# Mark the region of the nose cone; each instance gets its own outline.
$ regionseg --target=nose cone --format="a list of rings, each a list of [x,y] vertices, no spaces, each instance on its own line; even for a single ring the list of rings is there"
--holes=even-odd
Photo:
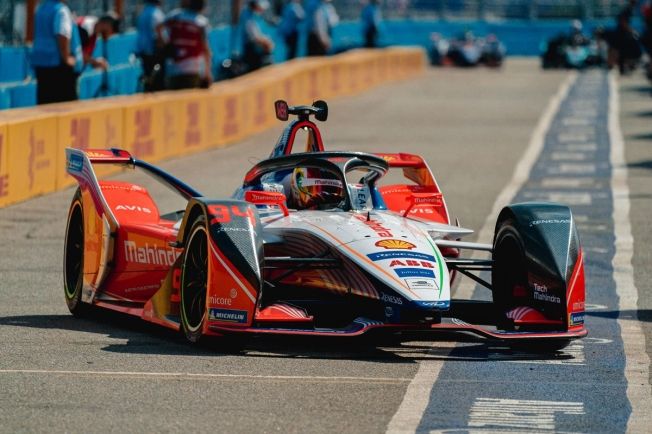
[[[438,309],[448,309],[450,302],[449,276],[447,267],[438,249],[425,233],[423,237],[411,237],[391,238],[371,237],[351,243],[349,246],[362,254],[366,260],[365,269],[380,280],[385,285],[411,302],[418,307],[429,310]]]

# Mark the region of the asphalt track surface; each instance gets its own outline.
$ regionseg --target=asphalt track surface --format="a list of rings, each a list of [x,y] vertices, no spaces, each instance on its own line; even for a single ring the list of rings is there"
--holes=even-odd
[[[651,242],[650,224],[652,172],[652,100],[646,83],[637,76],[620,79],[619,85],[604,73],[590,73],[572,77],[566,72],[540,72],[536,61],[513,59],[501,71],[440,69],[429,71],[420,78],[382,87],[362,95],[330,101],[330,118],[322,129],[327,148],[368,151],[402,151],[423,154],[429,162],[447,198],[451,214],[486,238],[497,199],[555,199],[569,203],[576,215],[587,254],[589,338],[551,356],[524,353],[468,337],[458,341],[443,335],[430,342],[414,338],[380,343],[361,340],[262,338],[227,346],[218,341],[199,347],[189,346],[176,334],[120,315],[97,313],[94,319],[77,320],[68,314],[63,298],[61,269],[65,218],[73,190],[56,193],[0,210],[0,237],[4,247],[0,267],[0,432],[386,432],[415,431],[480,432],[650,432],[651,421],[649,352],[652,346]],[[160,164],[209,196],[229,196],[252,162],[267,157],[282,126],[233,146]],[[613,114],[620,114],[625,160],[618,164],[619,132]],[[461,285],[457,293],[487,297],[472,285]],[[633,260],[628,263],[629,230],[633,236]],[[526,180],[514,175],[527,168]],[[619,106],[612,104],[619,87]]]

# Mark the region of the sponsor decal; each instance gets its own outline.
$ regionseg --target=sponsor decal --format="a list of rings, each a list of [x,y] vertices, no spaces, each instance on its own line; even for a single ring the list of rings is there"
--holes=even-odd
[[[583,312],[572,312],[570,315],[570,326],[583,325],[584,323],[585,313]]]
[[[585,309],[585,303],[584,301],[580,301],[578,302],[574,302],[572,306],[572,310],[575,311],[584,311]]]
[[[401,278],[408,277],[420,277],[435,278],[435,274],[432,270],[420,268],[400,268],[394,270],[397,275]]]
[[[137,292],[146,291],[154,289],[157,289],[161,286],[156,284],[152,284],[150,285],[141,286],[137,287],[127,288],[123,291],[127,294],[133,292]]]
[[[228,322],[241,323],[247,323],[247,319],[248,311],[237,310],[225,309],[209,308],[209,320],[215,320]]]
[[[117,205],[115,209],[117,210],[115,211],[136,211],[148,214],[151,214],[152,211],[148,208],[135,205]]]
[[[411,250],[417,246],[405,240],[389,239],[385,239],[376,242],[374,246],[381,247],[386,249],[405,250]]]
[[[431,269],[435,268],[433,264],[429,262],[425,261],[419,261],[410,259],[404,260],[395,259],[388,265],[391,267],[414,267],[431,268]]]
[[[423,289],[428,290],[438,290],[435,280],[426,279],[412,278],[407,278],[405,280],[409,288],[415,290],[419,290]]]
[[[535,300],[553,303],[560,304],[561,302],[561,298],[553,294],[549,294],[547,286],[542,284],[533,283],[533,297]]]
[[[78,154],[74,153],[69,156],[70,157],[68,161],[68,170],[75,172],[81,172],[83,168],[83,165],[84,161],[82,156]]]
[[[236,298],[238,294],[237,290],[233,287],[229,292],[229,297],[221,297],[214,295],[210,295],[208,299],[209,306],[231,306],[234,298]]]
[[[535,220],[529,223],[529,227],[531,227],[543,224],[568,224],[572,221],[569,219],[543,219],[539,220]]]
[[[217,232],[250,232],[250,228],[240,227],[220,227],[216,229],[213,229]]]
[[[450,301],[415,301],[414,303],[418,306],[423,308],[432,309],[448,309],[450,306]]]
[[[402,305],[403,301],[400,297],[388,294],[381,292],[381,296],[380,299],[384,302],[400,305]]]
[[[314,178],[303,178],[301,186],[321,186],[342,187],[342,182],[338,180],[334,179]]]
[[[435,212],[436,211],[431,208],[413,208],[408,212],[411,214],[434,214]],[[405,209],[401,209],[398,213],[403,214],[405,213]]]
[[[367,220],[366,216],[360,215],[355,215],[354,217],[363,223],[375,232],[379,237],[388,238],[393,236],[389,229],[385,228],[379,221],[375,220]],[[378,243],[375,244],[378,246]]]
[[[378,252],[366,255],[373,261],[376,261],[394,259],[413,259],[434,262],[436,262],[436,258],[434,256],[422,253],[417,252],[405,251],[387,251],[383,252]]]
[[[213,295],[211,295],[208,301],[211,306],[215,305],[220,306],[230,306],[232,303],[232,299],[228,297],[220,297]]]
[[[150,246],[147,242],[144,247],[140,246],[134,241],[125,240],[124,243],[124,248],[125,260],[128,262],[155,265],[163,265],[170,266],[174,264],[181,252],[171,248],[160,247],[156,245]]]

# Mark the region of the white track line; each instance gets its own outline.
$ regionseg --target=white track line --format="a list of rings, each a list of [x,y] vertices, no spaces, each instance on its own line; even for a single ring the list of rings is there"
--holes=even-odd
[[[625,375],[627,382],[627,395],[632,408],[627,427],[627,432],[643,433],[652,430],[652,392],[649,382],[649,371],[650,359],[646,351],[645,336],[639,321],[624,318],[623,312],[638,310],[638,294],[634,279],[634,271],[632,263],[633,251],[633,240],[629,216],[630,204],[627,180],[628,174],[625,156],[624,143],[619,120],[619,93],[616,75],[612,72],[609,77],[610,97],[608,126],[611,146],[610,151],[610,159],[612,167],[611,185],[613,197],[613,216],[615,239],[615,254],[612,261],[613,275],[619,300],[618,308],[620,312],[618,319],[625,352]]]
[[[539,119],[526,149],[516,167],[511,181],[506,185],[498,196],[491,211],[478,235],[478,242],[492,242],[495,220],[502,207],[510,202],[525,182],[545,143],[545,136],[561,104],[578,75],[574,70],[562,83],[556,93],[550,100],[545,110]],[[427,407],[433,386],[439,376],[444,361],[427,360],[420,363],[417,373],[408,386],[402,402],[387,427],[387,433],[408,433],[415,432]],[[455,293],[455,297],[468,299],[472,297],[476,284],[469,279],[462,282],[458,287]]]
[[[364,377],[342,376],[316,376],[286,375],[265,375],[231,374],[195,373],[181,372],[151,372],[125,371],[57,370],[35,369],[0,369],[0,375],[5,374],[26,374],[49,375],[62,375],[112,377],[145,377],[199,379],[233,379],[256,380],[296,380],[305,381],[338,382],[381,383],[399,383],[408,382],[412,379],[397,377]]]
[[[476,242],[492,243],[496,219],[503,207],[510,203],[528,179],[531,171],[544,146],[546,134],[561,104],[571,87],[577,79],[578,75],[576,71],[572,71],[562,83],[556,93],[550,100],[545,110],[541,116],[532,134],[525,152],[516,166],[512,179],[503,189],[497,197],[492,209],[479,232]],[[476,283],[468,278],[460,282],[455,292],[455,298],[469,299],[472,297]]]

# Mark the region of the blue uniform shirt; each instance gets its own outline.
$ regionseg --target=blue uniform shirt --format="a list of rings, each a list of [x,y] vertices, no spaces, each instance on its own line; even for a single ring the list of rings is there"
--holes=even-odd
[[[305,0],[305,27],[309,32],[314,30],[315,23],[314,22],[314,17],[317,10],[321,5],[321,0]]]
[[[305,18],[305,14],[303,8],[300,3],[290,1],[283,8],[281,21],[279,25],[279,31],[283,36],[288,36],[294,33],[298,32],[301,21]]]
[[[76,57],[81,55],[81,48],[80,39],[78,33],[76,39],[74,36],[76,27],[69,9],[65,4],[57,0],[45,0],[39,7],[35,15],[34,39],[32,51],[32,65],[35,67],[55,67],[61,65],[62,61],[57,39],[58,35],[64,36],[70,40],[71,54]]]
[[[361,15],[361,20],[363,32],[367,32],[370,28],[375,27],[378,31],[380,26],[381,16],[379,7],[375,4],[369,3],[363,9]]]
[[[152,4],[147,4],[137,19],[137,44],[136,53],[144,55],[152,55],[155,53],[156,45],[156,29],[164,20],[164,15],[159,6]]]
[[[240,44],[239,49],[243,53],[245,44],[250,43],[255,43],[256,39],[262,37],[262,34],[260,25],[261,17],[250,8],[246,7],[241,12],[238,25],[239,40]]]

